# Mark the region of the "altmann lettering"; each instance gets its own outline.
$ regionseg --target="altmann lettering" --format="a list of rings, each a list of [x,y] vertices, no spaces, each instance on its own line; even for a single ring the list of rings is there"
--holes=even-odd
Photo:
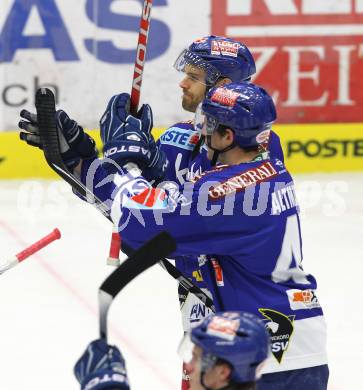
[[[278,215],[282,212],[297,206],[297,202],[294,188],[293,184],[284,188],[278,190],[272,193],[271,196],[272,209],[271,214],[274,215]]]

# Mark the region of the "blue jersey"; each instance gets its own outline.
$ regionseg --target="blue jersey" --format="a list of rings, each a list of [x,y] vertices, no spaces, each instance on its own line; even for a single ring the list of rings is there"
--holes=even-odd
[[[202,146],[199,153],[192,159],[192,154],[194,149],[199,140],[199,134],[195,131],[193,121],[178,122],[166,130],[161,136],[157,142],[169,161],[169,166],[166,175],[166,180],[170,180],[182,185],[186,181],[191,179],[194,174],[207,170],[211,168],[210,161],[207,157],[206,145]],[[279,137],[271,130],[269,140],[261,147],[269,152],[269,157],[272,159],[277,158],[284,163],[284,157]]]
[[[199,140],[199,136],[195,129],[192,121],[187,121],[174,124],[164,132],[158,141],[161,150],[166,154],[169,164],[166,179],[175,182],[179,185],[183,185],[187,181],[192,180],[194,176],[212,168],[210,162],[207,156],[207,148],[205,144],[201,146],[199,153],[193,156],[193,151]],[[187,295],[184,288],[180,285],[179,290],[179,298],[181,306],[183,326],[184,330],[188,330],[190,326],[199,322],[205,315],[209,314],[209,310],[205,308],[204,304],[197,299],[192,294]],[[196,258],[192,258],[185,256],[175,257],[175,264],[178,269],[208,294],[208,291],[206,286]],[[284,158],[279,138],[275,132],[271,131],[270,136],[266,143],[260,146],[264,151],[268,151],[271,158],[276,158],[283,162]]]
[[[313,276],[305,273],[302,267],[302,247],[298,209],[292,178],[280,160],[274,159],[240,164],[231,166],[221,165],[194,177],[193,181],[178,187],[169,183],[162,188],[152,188],[149,183],[135,172],[126,173],[120,177],[118,188],[113,183],[98,187],[97,191],[102,200],[108,200],[114,194],[112,213],[113,220],[122,230],[122,237],[136,249],[159,232],[166,230],[175,238],[178,246],[175,256],[191,256],[198,259],[200,271],[206,285],[211,293],[217,310],[239,310],[253,313],[265,320],[271,335],[271,345],[272,355],[264,369],[263,373],[290,370],[327,364],[325,348],[326,331],[324,318],[316,293],[316,282]],[[95,187],[106,177],[101,165],[95,175]]]

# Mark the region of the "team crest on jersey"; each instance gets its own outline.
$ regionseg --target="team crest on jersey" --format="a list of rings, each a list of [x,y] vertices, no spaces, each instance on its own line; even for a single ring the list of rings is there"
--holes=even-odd
[[[238,55],[238,51],[240,47],[240,44],[236,42],[232,42],[225,40],[213,40],[211,43],[211,54],[213,55],[217,55],[233,57],[237,57]]]
[[[278,173],[270,162],[264,162],[259,166],[255,168],[250,169],[230,178],[224,182],[218,184],[209,188],[209,201],[217,200],[233,193],[244,191],[248,187],[266,181],[275,176],[279,174]]]
[[[281,363],[284,354],[287,350],[290,344],[292,333],[293,335],[294,326],[293,321],[294,323],[295,315],[287,316],[280,312],[276,311],[272,309],[260,308],[259,311],[265,318],[264,319],[266,327],[270,334],[271,348],[272,353],[278,363]]]

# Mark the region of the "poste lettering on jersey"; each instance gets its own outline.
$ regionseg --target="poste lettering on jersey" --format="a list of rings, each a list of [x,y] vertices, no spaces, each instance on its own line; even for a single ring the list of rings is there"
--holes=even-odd
[[[209,201],[217,200],[233,193],[239,192],[244,190],[248,187],[262,182],[268,180],[274,176],[278,175],[278,173],[270,162],[263,162],[260,166],[244,171],[237,175],[232,177],[225,181],[215,186],[210,187],[209,192]]]
[[[199,140],[199,134],[193,129],[183,129],[177,126],[173,126],[167,130],[160,138],[160,143],[165,144],[176,146],[176,147],[188,150],[193,150],[195,146]]]

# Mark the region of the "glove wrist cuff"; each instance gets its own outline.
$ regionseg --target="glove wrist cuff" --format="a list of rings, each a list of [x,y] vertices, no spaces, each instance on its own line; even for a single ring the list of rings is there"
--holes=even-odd
[[[129,384],[126,375],[122,373],[115,371],[111,369],[106,369],[104,370],[100,370],[86,377],[82,383],[81,390],[97,390],[108,389],[112,387],[114,389],[125,390],[129,390]]]

